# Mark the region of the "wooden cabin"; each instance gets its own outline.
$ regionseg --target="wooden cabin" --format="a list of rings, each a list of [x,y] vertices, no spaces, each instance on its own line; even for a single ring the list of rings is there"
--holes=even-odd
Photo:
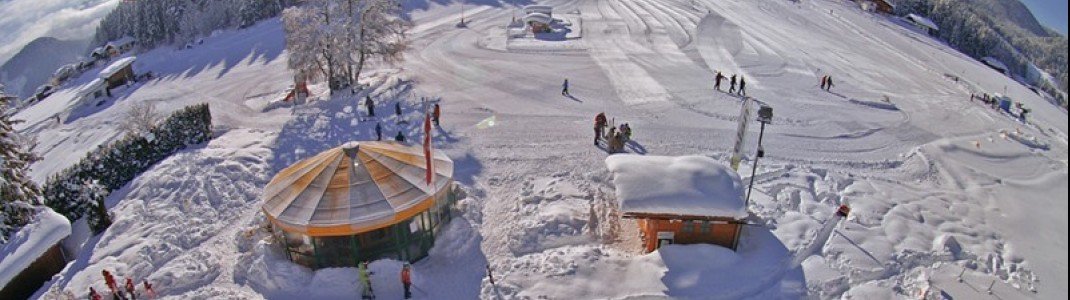
[[[127,57],[115,61],[100,72],[99,77],[107,82],[107,88],[110,89],[124,84],[135,79],[135,75],[132,66],[133,63],[136,59],[136,57]]]
[[[652,252],[663,246],[671,244],[692,244],[701,243],[718,245],[735,250],[746,213],[743,197],[743,184],[735,171],[711,158],[702,156],[682,156],[678,157],[627,155],[614,155],[606,158],[606,163],[613,176],[617,199],[623,218],[636,218],[645,252]]]
[[[64,240],[71,235],[71,225],[67,219],[50,209],[42,209],[33,221],[11,237],[10,241],[0,247],[0,299],[26,299],[33,295],[41,286],[64,268],[70,259],[62,245]]]

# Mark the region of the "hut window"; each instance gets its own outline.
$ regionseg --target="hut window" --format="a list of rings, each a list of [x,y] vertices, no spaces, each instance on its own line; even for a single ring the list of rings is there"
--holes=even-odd
[[[688,220],[683,222],[682,228],[682,232],[686,233],[690,233],[694,231],[694,225],[695,225],[694,221]]]
[[[701,233],[706,234],[710,233],[711,231],[711,225],[710,221],[706,220],[701,222]]]

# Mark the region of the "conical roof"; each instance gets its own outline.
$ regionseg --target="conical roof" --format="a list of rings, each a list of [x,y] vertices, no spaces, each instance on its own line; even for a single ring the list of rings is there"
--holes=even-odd
[[[410,146],[395,142],[352,142],[323,152],[298,162],[280,171],[263,190],[263,210],[275,225],[282,227],[285,231],[302,233],[313,236],[328,236],[349,235],[368,231],[400,222],[428,209],[434,204],[435,196],[446,190],[452,181],[453,161],[439,151],[432,151],[434,177],[430,186],[425,181],[426,172],[424,151],[420,146]]]

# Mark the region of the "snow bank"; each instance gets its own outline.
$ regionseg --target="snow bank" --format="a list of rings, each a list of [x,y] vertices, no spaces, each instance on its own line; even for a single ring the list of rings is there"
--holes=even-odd
[[[6,286],[12,279],[29,266],[39,257],[47,251],[54,245],[70,235],[72,231],[70,222],[64,217],[49,208],[41,208],[33,221],[28,224],[15,234],[12,238],[0,251],[0,287]]]
[[[741,180],[735,171],[709,157],[694,156],[669,157],[665,156],[615,155],[607,157],[605,162],[609,170],[614,174],[613,182],[616,187],[616,194],[623,213],[671,214],[680,215],[719,216],[741,218],[746,216],[746,210],[743,204],[743,188]]]

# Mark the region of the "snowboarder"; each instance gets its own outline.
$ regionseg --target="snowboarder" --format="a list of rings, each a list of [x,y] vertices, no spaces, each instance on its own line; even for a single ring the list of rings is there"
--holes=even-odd
[[[371,95],[367,95],[364,103],[368,112],[369,117],[375,117],[374,106],[374,102],[370,96]]]
[[[381,141],[382,139],[382,128],[380,123],[378,122],[377,122],[375,127],[376,139],[377,141]]]
[[[745,79],[741,74],[739,82],[739,87],[738,94],[740,95],[744,95],[746,94],[745,89],[746,81],[745,83]]]
[[[370,280],[371,273],[367,269],[367,262],[360,262],[362,263],[358,266],[359,280],[363,288],[362,291],[362,299],[374,299],[374,294]]]
[[[595,118],[594,127],[595,134],[594,143],[597,147],[599,140],[603,133],[603,129],[606,123],[606,118],[605,114],[600,112]]]
[[[624,140],[625,142],[630,141],[632,133],[630,126],[630,124],[626,123],[625,123],[621,125],[621,132],[624,136]]]
[[[405,142],[406,140],[406,139],[403,133],[399,130],[396,136],[395,137],[395,141],[401,142]]]
[[[400,118],[402,114],[402,111],[400,101],[395,103],[395,111],[396,115]]]
[[[412,295],[410,289],[412,284],[411,277],[411,267],[409,263],[405,263],[401,271],[400,276],[401,281],[403,285],[404,293],[404,299],[410,299]]]
[[[433,122],[435,126],[439,126],[440,114],[441,113],[440,108],[440,106],[437,102],[434,106],[432,117],[433,117]]]
[[[131,278],[127,277],[126,279],[125,286],[124,286],[126,291],[129,296],[130,299],[136,300],[137,298],[136,292],[136,288]]]
[[[833,86],[833,82],[830,75],[828,75],[826,79],[826,85],[825,89],[826,91],[830,91],[832,86]]]
[[[562,96],[568,96],[570,95],[569,90],[569,83],[567,78],[566,78],[563,83],[562,88]]]
[[[156,295],[156,293],[153,288],[151,284],[146,280],[143,280],[143,286],[145,290],[145,293],[149,300],[150,299],[155,299]]]
[[[733,74],[730,79],[730,87],[728,92],[731,93],[729,94],[735,93],[736,79],[736,75]]]
[[[722,74],[722,73],[718,71],[715,76],[715,89],[718,91],[722,90],[721,89],[721,81],[725,78]]]

